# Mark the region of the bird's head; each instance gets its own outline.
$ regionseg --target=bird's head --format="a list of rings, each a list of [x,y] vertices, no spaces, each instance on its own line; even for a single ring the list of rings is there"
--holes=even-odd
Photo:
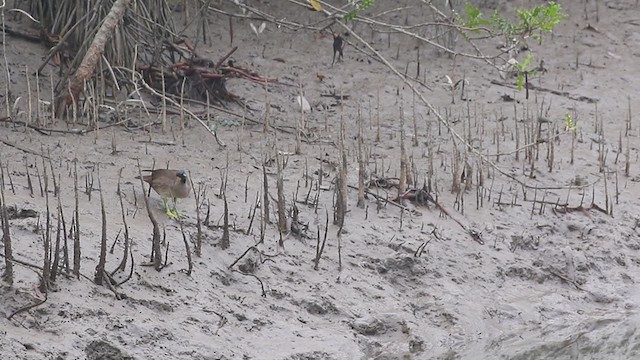
[[[185,171],[181,170],[182,171],[178,171],[176,174],[177,177],[180,178],[180,179],[182,183],[186,183],[187,179],[188,179],[187,174]]]

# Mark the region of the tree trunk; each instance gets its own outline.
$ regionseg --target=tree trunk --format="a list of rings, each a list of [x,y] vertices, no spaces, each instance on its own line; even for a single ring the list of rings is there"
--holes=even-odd
[[[56,100],[56,116],[61,117],[65,112],[69,105],[77,101],[86,81],[91,78],[96,65],[104,51],[105,45],[111,37],[114,29],[123,17],[126,10],[131,0],[116,0],[97,33],[96,34],[79,67],[71,77],[69,84],[65,84],[61,93]]]

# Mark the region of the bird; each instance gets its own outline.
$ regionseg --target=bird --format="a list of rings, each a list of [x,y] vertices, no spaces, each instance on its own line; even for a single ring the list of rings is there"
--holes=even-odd
[[[169,217],[174,218],[182,216],[182,214],[176,210],[176,199],[188,197],[191,190],[191,185],[185,170],[156,169],[155,170],[143,170],[146,172],[150,172],[150,175],[146,175],[142,177],[142,180],[150,184],[151,188],[162,197],[163,205],[165,212]],[[173,201],[173,209],[169,208],[167,201],[170,197]],[[140,180],[140,175],[135,178]]]
[[[344,37],[350,36],[348,32],[345,32],[343,35],[338,33],[334,33],[332,34],[333,38],[333,54],[332,67],[336,61],[336,55],[338,55],[337,61],[340,62],[343,58],[343,52],[345,45],[344,41]]]

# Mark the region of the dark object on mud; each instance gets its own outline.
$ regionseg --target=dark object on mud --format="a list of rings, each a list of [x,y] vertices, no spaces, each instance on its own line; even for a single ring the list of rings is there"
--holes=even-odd
[[[33,218],[37,218],[39,214],[38,212],[32,209],[19,209],[15,206],[10,206],[7,208],[8,218],[10,220],[16,219]]]
[[[227,59],[237,50],[236,46],[217,62],[200,56],[196,54],[193,45],[184,40],[176,43],[165,42],[162,57],[166,59],[165,63],[169,62],[170,66],[164,67],[151,64],[138,66],[137,70],[141,72],[145,81],[151,86],[159,91],[200,101],[220,104],[237,100],[236,96],[226,90],[226,79],[233,78],[240,78],[263,84],[268,83],[279,83],[277,79],[266,78],[249,69],[236,66],[233,61]],[[223,65],[226,60],[228,65]]]
[[[225,76],[221,73],[212,60],[199,57],[190,52],[189,45],[185,49],[176,44],[166,43],[164,52],[172,59],[181,59],[166,67],[147,65],[138,66],[137,70],[141,72],[145,81],[155,89],[178,96],[203,101],[208,100],[212,103],[223,103],[234,98],[226,89]]]
[[[336,60],[336,54],[338,54],[338,58],[337,61],[339,62],[343,60],[344,39],[342,34],[338,34],[334,33],[333,36],[334,41],[333,42],[333,54],[332,67]],[[349,35],[348,33],[344,33],[345,37]]]
[[[122,351],[111,344],[105,341],[99,340],[94,340],[85,347],[86,359],[91,360],[133,360],[134,358],[130,356],[123,353]]]

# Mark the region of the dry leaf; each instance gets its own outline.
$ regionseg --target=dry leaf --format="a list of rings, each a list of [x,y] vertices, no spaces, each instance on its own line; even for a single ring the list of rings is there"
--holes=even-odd
[[[319,1],[315,0],[309,0],[309,2],[314,9],[314,10],[318,11],[322,11],[322,6]]]

